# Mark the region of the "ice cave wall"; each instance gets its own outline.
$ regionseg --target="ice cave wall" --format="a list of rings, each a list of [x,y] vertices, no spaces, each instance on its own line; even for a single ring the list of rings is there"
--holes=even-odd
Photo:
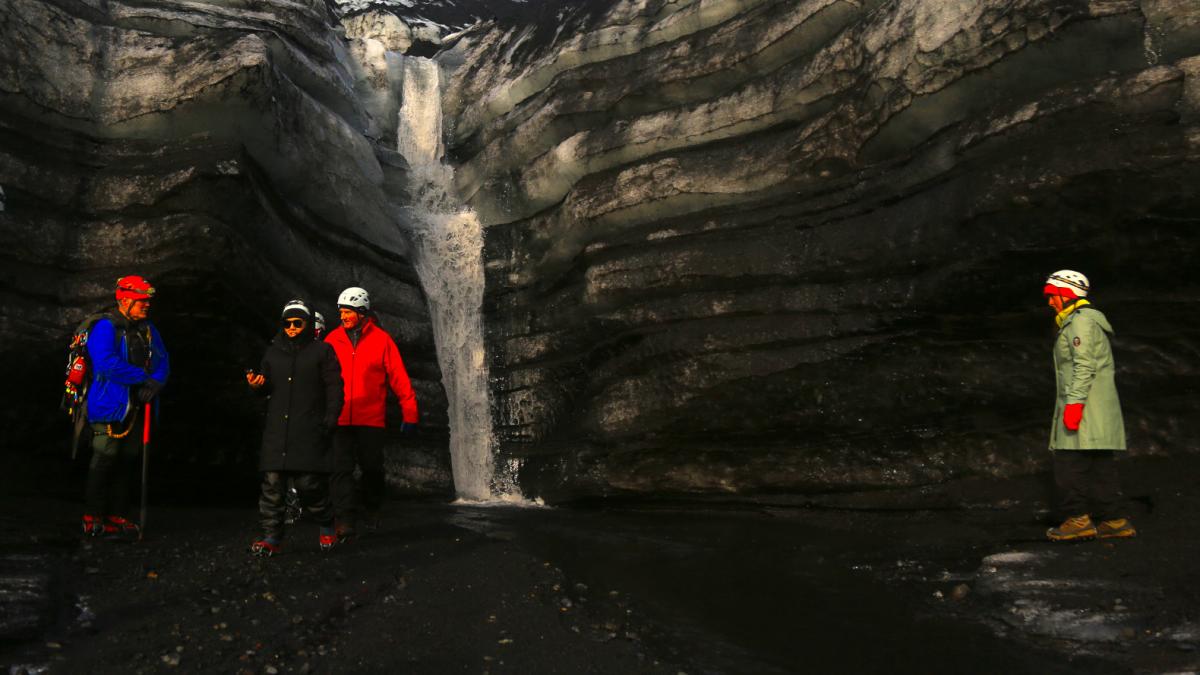
[[[335,8],[322,0],[242,2],[0,0],[0,179],[7,201],[0,218],[0,358],[8,385],[0,389],[0,443],[6,451],[65,453],[66,433],[56,412],[66,339],[83,315],[111,305],[113,281],[123,273],[143,273],[160,287],[155,318],[175,358],[172,382],[164,395],[161,458],[189,464],[253,466],[261,408],[241,381],[241,369],[257,365],[284,301],[301,294],[336,322],[336,295],[349,284],[371,288],[384,323],[403,345],[409,371],[424,405],[427,452],[409,449],[407,480],[444,489],[448,483],[445,443],[445,403],[434,353],[427,310],[394,209],[404,197],[404,163],[381,137],[394,131],[395,119],[385,119],[388,85],[356,43],[346,41]]]
[[[407,164],[395,151],[401,52],[435,57],[443,69],[444,140],[460,200],[486,225],[488,358],[499,450],[528,495],[552,498],[614,493],[738,492],[910,484],[972,473],[1000,475],[1043,467],[1053,385],[1048,350],[1052,327],[1037,291],[1046,272],[1072,266],[1093,276],[1096,300],[1116,325],[1120,385],[1135,455],[1195,451],[1185,420],[1196,414],[1200,325],[1196,317],[1200,132],[1200,9],[1189,0],[861,0],[598,0],[594,2],[406,3],[399,0],[285,1],[0,0],[0,363],[11,386],[0,387],[0,445],[21,452],[50,445],[64,338],[78,318],[107,302],[112,279],[134,266],[161,286],[158,321],[180,358],[169,399],[174,450],[196,461],[227,463],[254,447],[255,409],[237,378],[261,351],[279,303],[296,292],[331,310],[336,291],[354,282],[373,289],[385,322],[400,341],[423,404],[421,440],[392,446],[392,477],[398,486],[447,489],[446,408],[429,316],[406,238]]]
[[[444,104],[460,192],[487,224],[487,310],[498,427],[503,453],[522,463],[522,484],[542,493],[731,492],[921,483],[969,474],[1002,475],[1044,467],[1053,392],[1049,347],[1054,327],[1038,293],[1046,273],[1068,266],[1093,277],[1096,302],[1114,322],[1121,391],[1134,455],[1195,451],[1185,420],[1196,414],[1200,325],[1196,320],[1200,127],[1200,9],[1195,3],[1163,1],[667,1],[650,0],[568,10],[520,26],[499,21],[470,32],[455,48],[458,66]]]

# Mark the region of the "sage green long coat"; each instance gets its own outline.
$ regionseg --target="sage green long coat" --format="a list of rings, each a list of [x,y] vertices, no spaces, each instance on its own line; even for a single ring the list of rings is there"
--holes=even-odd
[[[1052,421],[1049,446],[1051,450],[1126,450],[1126,439],[1123,418],[1115,382],[1115,366],[1109,337],[1114,331],[1103,313],[1086,305],[1068,315],[1058,333],[1053,353],[1056,376],[1057,399]],[[1063,422],[1063,410],[1068,403],[1085,403],[1082,420],[1078,431],[1068,430]]]

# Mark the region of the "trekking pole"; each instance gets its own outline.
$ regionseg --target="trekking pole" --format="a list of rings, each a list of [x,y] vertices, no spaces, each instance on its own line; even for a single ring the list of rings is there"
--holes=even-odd
[[[151,419],[152,403],[146,402],[144,410],[142,478],[141,483],[141,497],[138,540],[141,541],[144,536],[147,521],[148,481],[149,454],[151,438]]]

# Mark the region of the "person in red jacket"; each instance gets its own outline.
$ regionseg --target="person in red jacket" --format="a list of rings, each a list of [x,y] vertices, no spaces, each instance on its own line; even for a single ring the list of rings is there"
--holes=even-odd
[[[345,389],[343,406],[333,440],[334,467],[331,479],[331,489],[339,541],[344,543],[355,536],[359,518],[365,514],[367,522],[376,523],[385,492],[383,449],[385,439],[387,390],[392,389],[399,401],[403,417],[400,430],[407,434],[415,432],[418,420],[417,401],[395,341],[378,324],[370,308],[369,293],[362,288],[352,287],[342,292],[338,299],[340,326],[329,333],[325,340],[333,347],[341,366]],[[354,476],[356,466],[361,470],[361,485],[356,486]]]

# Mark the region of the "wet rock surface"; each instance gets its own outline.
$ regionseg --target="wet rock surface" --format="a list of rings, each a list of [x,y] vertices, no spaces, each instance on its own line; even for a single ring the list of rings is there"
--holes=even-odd
[[[1141,532],[1136,540],[1055,545],[1044,541],[1049,477],[958,481],[937,488],[876,491],[838,495],[781,495],[756,502],[608,501],[557,508],[478,508],[417,501],[391,502],[379,527],[352,546],[321,555],[310,523],[291,529],[282,556],[253,560],[244,550],[255,534],[253,506],[192,508],[155,504],[146,542],[134,545],[71,538],[78,507],[72,501],[7,495],[3,507],[31,514],[20,522],[4,520],[4,540],[46,557],[56,590],[36,632],[3,636],[0,664],[61,672],[120,670],[124,672],[406,672],[785,673],[801,664],[824,671],[1078,673],[1181,672],[1200,668],[1193,577],[1197,542],[1188,529],[1200,507],[1195,461],[1148,460],[1122,463],[1127,509]],[[0,613],[6,619],[25,611],[6,594]]]

